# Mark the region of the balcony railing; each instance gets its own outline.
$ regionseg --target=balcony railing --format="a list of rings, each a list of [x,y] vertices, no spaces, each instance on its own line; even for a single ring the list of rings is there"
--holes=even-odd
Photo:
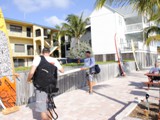
[[[142,41],[134,41],[134,47],[136,51],[138,50],[149,51],[153,51],[153,52],[157,51],[157,48],[155,44],[155,46],[151,46],[150,44],[150,46],[146,46]],[[121,43],[120,46],[121,51],[125,52],[130,51],[132,51],[132,46],[131,42],[126,42],[128,43]]]
[[[14,48],[13,50],[12,48],[12,55],[15,56],[33,56],[34,54],[34,50],[28,50],[24,52],[15,52]]]
[[[138,23],[136,24],[127,25],[126,28],[126,32],[130,32],[139,31],[143,30],[143,24],[141,23]]]
[[[32,33],[28,34],[26,33],[28,32],[13,32],[9,30],[8,29],[9,36],[21,37],[32,38]]]
[[[28,54],[26,55],[34,55],[34,50],[27,50],[27,52]]]
[[[132,49],[132,47],[131,42],[126,42],[128,43],[121,43],[120,45],[121,51],[131,51]],[[139,45],[138,41],[135,41],[134,44],[135,49],[139,49],[139,46],[138,43]]]

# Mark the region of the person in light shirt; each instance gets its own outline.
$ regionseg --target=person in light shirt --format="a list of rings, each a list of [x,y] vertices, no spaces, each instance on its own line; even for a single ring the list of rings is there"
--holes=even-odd
[[[41,116],[41,119],[44,120],[50,120],[49,114],[50,115],[48,110],[47,109],[47,93],[44,92],[36,89],[35,93],[36,95],[36,101],[35,110],[36,112],[40,112]],[[42,54],[48,62],[56,66],[61,73],[64,73],[64,69],[63,68],[60,64],[56,58],[50,57],[50,52],[49,48],[45,48],[42,50]],[[28,77],[27,81],[30,82],[31,82],[31,80],[36,70],[36,69],[40,63],[41,59],[41,58],[42,57],[38,56],[34,58],[32,66],[30,71]]]
[[[90,51],[86,51],[86,58],[84,60],[84,65],[82,69],[83,70],[87,70],[86,75],[86,80],[88,81],[89,89],[89,93],[92,94],[93,92],[93,78],[94,80],[93,76],[95,72],[95,61],[94,57],[91,57],[91,52]]]

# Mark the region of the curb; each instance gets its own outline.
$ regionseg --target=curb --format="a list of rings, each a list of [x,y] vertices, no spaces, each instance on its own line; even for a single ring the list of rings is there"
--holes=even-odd
[[[124,118],[128,117],[128,116],[137,106],[141,101],[142,100],[144,99],[141,98],[137,99],[139,98],[135,98],[133,102],[132,102],[120,113],[115,117],[115,120],[124,120]]]

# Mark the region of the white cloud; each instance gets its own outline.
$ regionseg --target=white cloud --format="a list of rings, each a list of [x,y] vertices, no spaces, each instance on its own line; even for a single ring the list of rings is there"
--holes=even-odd
[[[68,7],[72,4],[71,0],[14,0],[14,4],[23,12],[28,13],[37,11],[47,8],[52,8],[50,7],[56,8],[60,8],[64,9]]]
[[[57,25],[62,25],[60,24],[65,22],[65,21],[61,19],[60,19],[56,16],[52,16],[50,17],[45,19],[45,21],[49,24],[54,26]]]

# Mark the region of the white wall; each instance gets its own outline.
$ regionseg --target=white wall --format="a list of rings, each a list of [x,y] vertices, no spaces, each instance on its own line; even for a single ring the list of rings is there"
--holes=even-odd
[[[100,54],[111,54],[115,53],[115,45],[114,38],[116,32],[118,37],[118,39],[122,38],[125,42],[125,33],[124,35],[125,27],[124,28],[125,23],[123,17],[112,11],[104,7],[103,8],[97,11],[98,10],[93,11],[93,12],[90,17],[91,23],[91,30],[92,48],[95,55]],[[120,20],[119,19],[121,18],[122,25],[119,25]],[[118,41],[117,43],[119,43],[119,40]]]

